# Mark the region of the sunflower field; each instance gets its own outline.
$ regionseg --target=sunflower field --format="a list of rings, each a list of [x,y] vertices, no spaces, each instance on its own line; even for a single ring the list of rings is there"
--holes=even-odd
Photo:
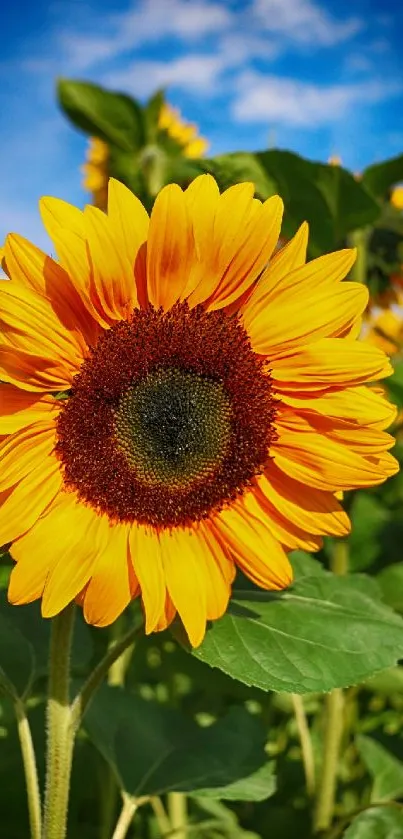
[[[63,79],[58,84],[59,105],[72,126],[88,135],[88,156],[81,168],[89,203],[84,212],[55,197],[41,201],[42,220],[54,246],[49,256],[18,234],[10,234],[2,248],[0,383],[0,839],[369,839],[403,839],[403,479],[398,469],[403,457],[403,155],[352,174],[337,159],[323,165],[278,148],[209,156],[208,143],[158,91],[146,104],[94,84]]]

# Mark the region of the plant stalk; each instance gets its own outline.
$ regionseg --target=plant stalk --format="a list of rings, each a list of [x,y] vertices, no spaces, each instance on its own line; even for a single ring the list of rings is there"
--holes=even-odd
[[[168,793],[168,810],[172,831],[175,835],[176,839],[186,839],[187,833],[187,801],[185,793],[173,792]]]
[[[315,788],[315,769],[313,749],[309,728],[303,702],[303,697],[296,694],[291,694],[302,753],[302,758],[307,792],[310,797],[314,796]]]
[[[18,699],[15,702],[15,709],[17,721],[17,726],[20,743],[23,762],[26,787],[31,839],[41,839],[42,833],[42,825],[41,802],[40,792],[35,754],[30,727],[25,708],[23,703]]]
[[[68,802],[75,730],[73,728],[69,692],[70,670],[70,657],[75,609],[73,602],[52,620],[52,627],[50,647],[48,699],[47,704],[47,747],[44,828],[43,839],[65,839],[67,827]]]
[[[366,284],[367,276],[367,249],[368,231],[365,229],[358,229],[350,235],[351,246],[357,248],[357,255],[356,260],[351,272],[351,279],[362,284]]]
[[[129,829],[138,806],[138,805],[135,799],[123,792],[123,804],[121,812],[113,834],[112,839],[125,839],[126,836]]]
[[[342,689],[336,688],[325,696],[325,725],[322,767],[314,814],[314,832],[318,833],[330,828],[333,818],[336,793],[339,756],[344,724],[344,695]],[[331,569],[335,575],[344,575],[348,573],[348,542],[344,540],[336,540],[331,563]]]

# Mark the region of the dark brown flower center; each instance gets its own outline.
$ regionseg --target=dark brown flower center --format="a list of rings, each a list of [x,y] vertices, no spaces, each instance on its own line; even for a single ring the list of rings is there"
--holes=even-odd
[[[243,492],[268,459],[270,445],[275,436],[273,425],[276,407],[270,378],[261,359],[253,353],[246,333],[236,317],[228,317],[224,312],[205,312],[201,306],[190,310],[186,304],[178,304],[169,312],[151,309],[135,311],[129,320],[118,323],[103,335],[75,378],[71,396],[62,406],[58,421],[57,451],[62,463],[66,488],[75,489],[81,498],[115,521],[134,521],[159,527],[186,525],[209,516]]]

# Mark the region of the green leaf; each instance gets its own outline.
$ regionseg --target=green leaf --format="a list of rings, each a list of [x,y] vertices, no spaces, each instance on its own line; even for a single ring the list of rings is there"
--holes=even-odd
[[[259,722],[240,707],[233,707],[226,716],[204,729],[177,711],[157,703],[149,702],[122,689],[104,686],[97,694],[85,717],[85,727],[90,737],[113,768],[123,789],[133,795],[158,795],[171,790],[189,792],[203,788],[228,785],[253,773],[268,760],[264,750],[265,732]]]
[[[377,580],[382,592],[385,601],[387,605],[399,612],[403,614],[403,563],[395,563],[382,570],[377,576]]]
[[[392,186],[403,180],[403,155],[399,156],[377,164],[374,164],[366,168],[362,174],[362,181],[370,192],[377,197],[384,197]]]
[[[197,791],[197,796],[237,801],[261,801],[267,799],[276,792],[276,781],[274,772],[275,766],[274,761],[271,761],[246,778],[234,782],[226,786],[211,788],[205,788]]]
[[[130,97],[120,93],[111,92],[97,85],[89,83],[64,79],[59,79],[57,87],[58,99],[62,108],[73,123],[88,134],[96,136],[127,151],[137,151],[144,143],[144,131],[142,110],[138,103]]]
[[[354,684],[395,663],[403,653],[403,622],[401,618],[366,592],[361,579],[342,578],[327,574],[300,579],[287,592],[235,592],[226,616],[212,624],[201,647],[192,651],[194,656],[244,683],[268,690],[303,693],[329,690]]]
[[[267,173],[255,155],[245,152],[236,152],[207,159],[201,162],[205,169],[213,175],[217,181],[222,191],[237,183],[249,181],[254,183],[257,196],[263,200],[277,193],[276,181]]]
[[[343,835],[343,839],[402,839],[403,835],[403,812],[397,808],[387,807],[372,807],[359,815],[351,824],[347,830]]]
[[[351,570],[361,570],[369,567],[378,559],[382,552],[381,535],[390,517],[390,513],[379,498],[375,495],[362,491],[354,494],[350,514],[352,525],[352,531],[349,540],[349,560]]]
[[[343,244],[346,235],[353,230],[372,223],[379,217],[381,210],[377,203],[362,184],[355,179],[348,171],[338,166],[331,166],[307,160],[291,152],[276,150],[258,153],[257,157],[266,171],[277,184],[278,190],[285,203],[284,231],[286,235],[293,235],[300,224],[305,220],[310,224],[310,249],[314,256],[336,248]]]
[[[0,616],[5,623],[4,632],[0,629],[0,645],[4,644],[4,649],[0,648],[0,667],[4,667],[3,658],[7,653],[7,633],[14,633],[21,648],[20,660],[15,650],[15,663],[11,660],[13,672],[6,671],[10,679],[23,690],[31,677],[41,675],[47,672],[49,648],[51,621],[41,617],[40,606],[38,602],[22,606],[12,606],[7,599],[6,592],[2,591],[0,595]],[[72,665],[75,670],[84,670],[92,655],[92,643],[89,630],[83,619],[81,610],[77,609],[72,646]],[[22,653],[21,638],[26,649]],[[10,660],[14,653],[9,653]],[[6,630],[6,623],[10,628]]]
[[[327,571],[321,562],[314,558],[309,554],[301,550],[295,550],[289,556],[294,574],[294,580],[298,580],[305,577],[320,575],[326,575]]]
[[[5,614],[0,613],[0,694],[2,688],[13,696],[21,696],[27,688],[33,676],[35,664],[34,651],[32,646],[19,630],[8,618]]]
[[[148,101],[144,108],[144,115],[146,138],[146,143],[155,143],[158,133],[158,125],[160,113],[165,101],[165,95],[164,90],[158,90]]]
[[[371,801],[376,801],[391,800],[403,796],[403,763],[391,754],[380,744],[371,738],[363,735],[356,736],[356,745],[363,762],[373,779],[373,785],[371,795]]]

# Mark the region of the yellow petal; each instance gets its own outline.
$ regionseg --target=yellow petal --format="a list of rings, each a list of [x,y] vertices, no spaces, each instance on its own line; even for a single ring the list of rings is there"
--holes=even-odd
[[[236,562],[245,574],[258,585],[266,589],[283,589],[292,581],[292,570],[287,556],[279,542],[273,537],[270,527],[270,520],[257,503],[252,491],[246,493],[241,499],[221,511],[212,521],[212,525],[220,540],[232,553]]]
[[[129,533],[130,555],[136,577],[139,583],[145,615],[145,630],[147,634],[153,632],[165,611],[166,591],[165,579],[163,570],[160,541],[157,533],[154,529],[133,523]]]
[[[23,534],[30,530],[48,506],[59,493],[62,485],[62,477],[59,464],[54,456],[48,456],[22,480],[14,487],[2,505],[0,531],[0,546],[13,541]],[[11,551],[14,557],[14,545]]]
[[[37,423],[11,435],[0,445],[0,461],[1,465],[0,484],[0,491],[11,487],[40,465],[44,459],[54,451],[56,439],[54,422]]]
[[[324,337],[338,337],[341,332],[349,327],[364,310],[368,301],[368,289],[359,283],[345,282],[330,285],[317,291],[312,289],[301,296],[294,288],[279,289],[277,294],[272,300],[270,306],[262,310],[258,316],[250,320],[246,311],[243,317],[244,324],[250,338],[253,350],[257,353],[273,358],[286,354],[304,344],[311,344]]]
[[[362,342],[351,342],[344,339],[330,338],[325,338],[314,343],[296,349],[286,356],[276,359],[271,371],[272,376],[280,390],[313,390],[336,385],[358,385],[390,375],[393,371],[387,356],[375,347],[371,347]]]
[[[99,552],[94,565],[90,581],[85,591],[83,604],[85,621],[96,626],[106,626],[111,624],[119,617],[138,590],[138,584],[134,574],[130,559],[128,543],[129,525],[125,524],[110,525],[105,516],[98,524],[106,531],[106,543],[104,548]]]
[[[182,528],[176,528],[170,531],[165,530],[160,533],[164,572],[168,591],[174,605],[183,623],[192,646],[197,648],[203,640],[205,633],[208,607],[207,602],[207,597],[211,584],[211,579],[208,575],[207,566],[210,556],[207,546],[196,530],[186,530]],[[222,604],[222,592],[230,593],[222,578],[222,584],[217,596]],[[210,604],[213,611],[214,605]],[[218,583],[218,575],[215,578]]]
[[[367,426],[384,429],[390,426],[396,417],[397,408],[380,394],[365,386],[358,386],[337,391],[319,394],[314,396],[308,392],[303,394],[283,391],[281,401],[298,410],[298,413],[316,413],[331,417],[355,421],[358,426]]]

